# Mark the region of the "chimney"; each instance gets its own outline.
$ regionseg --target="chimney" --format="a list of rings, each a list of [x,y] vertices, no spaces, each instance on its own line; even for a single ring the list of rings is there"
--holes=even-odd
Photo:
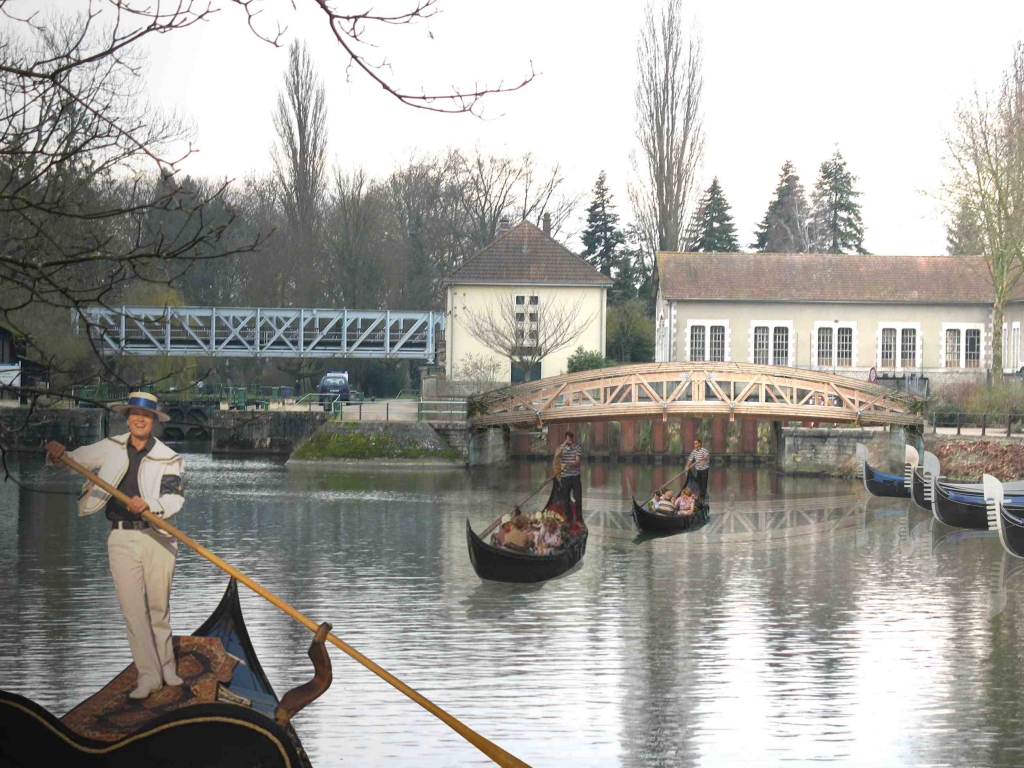
[[[549,213],[545,212],[543,216],[543,231],[545,235],[550,237],[551,229],[551,221]]]
[[[503,216],[499,222],[497,233],[497,237],[500,238],[508,232],[510,228],[509,224],[509,220],[507,216]]]

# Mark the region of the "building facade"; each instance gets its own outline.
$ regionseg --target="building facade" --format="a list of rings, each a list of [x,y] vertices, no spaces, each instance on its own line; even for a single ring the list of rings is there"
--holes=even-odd
[[[492,368],[495,380],[501,382],[522,381],[527,373],[513,368],[510,358],[487,346],[469,327],[471,316],[481,317],[491,310],[496,317],[498,307],[514,301],[516,330],[527,345],[539,332],[538,323],[543,322],[545,311],[552,313],[571,308],[578,308],[577,323],[583,332],[571,344],[548,355],[528,374],[530,380],[566,373],[568,359],[578,347],[605,355],[606,337],[607,290],[613,281],[549,236],[549,225],[543,230],[525,221],[509,229],[504,221],[495,241],[468,260],[445,279],[446,308],[445,373],[449,382],[479,378],[481,363]]]
[[[657,361],[730,361],[807,368],[866,378],[872,368],[882,377],[926,376],[933,384],[963,380],[984,380],[992,362],[993,292],[981,257],[930,257],[782,254],[659,253],[660,280],[657,307]],[[1021,324],[1024,319],[1024,296],[1015,296],[1004,310],[1003,369],[1009,374],[1021,368]]]

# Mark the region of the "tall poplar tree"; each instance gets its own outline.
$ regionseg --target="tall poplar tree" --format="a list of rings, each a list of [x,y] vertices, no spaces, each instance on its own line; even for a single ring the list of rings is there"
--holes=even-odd
[[[858,198],[862,194],[854,189],[857,178],[850,173],[840,152],[837,148],[832,157],[821,164],[818,177],[812,197],[811,229],[813,251],[825,253],[867,253],[863,246],[864,230]]]
[[[764,218],[758,225],[755,234],[756,240],[750,246],[761,252],[780,253],[799,253],[810,252],[811,244],[809,228],[810,218],[808,207],[803,187],[791,161],[786,161],[782,167],[775,195],[769,206]]]
[[[618,217],[607,183],[605,171],[601,171],[594,186],[592,202],[587,210],[586,226],[582,234],[582,242],[584,247],[583,258],[608,277],[612,277],[612,270],[617,267],[620,259],[620,250],[625,240],[625,235],[618,225]]]
[[[692,240],[692,250],[707,252],[736,252],[740,250],[729,205],[725,198],[717,177],[715,176],[696,212]]]

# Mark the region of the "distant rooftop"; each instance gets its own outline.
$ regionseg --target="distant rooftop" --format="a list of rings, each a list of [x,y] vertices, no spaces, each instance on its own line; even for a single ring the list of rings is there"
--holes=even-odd
[[[852,255],[836,254],[716,253],[664,252],[659,254],[660,292],[665,300],[722,300],[819,302],[992,303],[994,296],[983,257]],[[1024,300],[1023,280],[1012,298]]]
[[[528,221],[523,221],[512,228],[465,262],[445,278],[444,284],[517,285],[549,285],[610,286],[613,281]]]

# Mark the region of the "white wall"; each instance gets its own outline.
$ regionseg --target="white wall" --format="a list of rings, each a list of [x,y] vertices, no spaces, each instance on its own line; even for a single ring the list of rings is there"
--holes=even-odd
[[[513,294],[537,295],[541,304],[555,302],[570,306],[582,299],[580,322],[586,323],[586,329],[578,340],[544,358],[541,363],[541,376],[546,378],[566,373],[568,359],[579,347],[605,355],[606,343],[606,287],[576,287],[509,285],[494,286],[470,285],[455,285],[448,288],[446,339],[447,354],[446,371],[449,380],[457,380],[468,355],[490,358],[501,363],[502,381],[511,381],[511,363],[487,347],[471,334],[464,323],[468,309],[478,313],[497,305],[501,298]]]

